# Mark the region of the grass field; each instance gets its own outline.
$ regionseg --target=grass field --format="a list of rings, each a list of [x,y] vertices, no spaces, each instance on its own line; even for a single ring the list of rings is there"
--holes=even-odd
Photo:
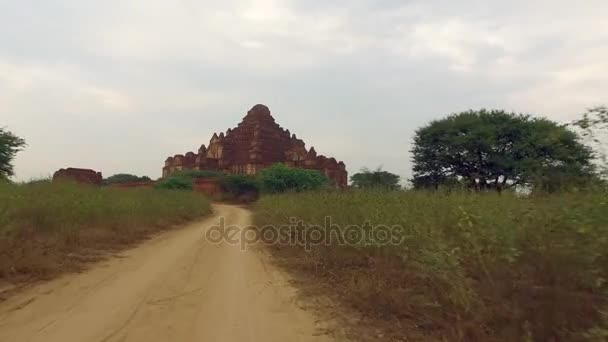
[[[368,320],[367,324],[382,331],[383,340],[468,341],[608,341],[608,195],[604,193],[576,193],[523,198],[509,193],[495,194],[351,191],[292,194],[263,197],[256,207],[255,221],[258,226],[289,224],[292,217],[303,220],[307,231],[314,225],[323,225],[327,216],[331,216],[333,224],[344,230],[350,225],[363,225],[368,219],[373,225],[400,225],[404,232],[402,242],[396,244],[358,243],[343,245],[335,240],[330,243],[313,246],[308,253],[302,246],[276,245],[271,249],[294,274],[321,288],[332,298],[346,307],[357,311]]]
[[[146,237],[153,233],[193,219],[207,215],[211,212],[210,202],[206,197],[192,192],[145,189],[124,189],[100,188],[69,183],[52,183],[44,181],[20,185],[0,183],[0,279],[10,282],[46,278],[65,271],[78,269],[86,262],[98,259],[110,250],[116,250]]]

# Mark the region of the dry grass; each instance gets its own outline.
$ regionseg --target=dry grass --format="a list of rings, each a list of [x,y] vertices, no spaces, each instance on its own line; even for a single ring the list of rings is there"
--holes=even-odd
[[[187,221],[209,214],[211,209],[209,200],[201,195],[191,192],[144,189],[127,189],[99,188],[69,183],[36,182],[22,185],[0,184],[0,281],[14,283],[49,278],[63,272],[77,270],[87,263],[98,259],[111,251],[118,250],[147,237],[151,234]]]
[[[353,224],[361,225],[367,220],[376,225],[402,225],[407,233],[405,241],[397,246],[361,245],[341,246],[335,244],[315,246],[307,253],[302,246],[275,246],[271,250],[298,276],[310,279],[334,299],[357,312],[367,320],[365,328],[381,329],[380,340],[468,341],[608,341],[608,195],[604,193],[563,194],[540,197],[522,198],[509,194],[448,194],[412,192],[322,192],[263,197],[256,207],[256,222],[258,226],[288,224],[290,216],[302,219],[308,225],[322,225],[326,216],[331,216],[334,223],[344,227]]]

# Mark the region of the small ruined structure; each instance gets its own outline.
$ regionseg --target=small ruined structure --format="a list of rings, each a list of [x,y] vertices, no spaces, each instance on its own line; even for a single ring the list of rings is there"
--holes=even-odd
[[[103,180],[102,173],[90,169],[70,168],[65,169],[61,169],[54,173],[53,177],[53,181],[65,180],[76,181],[76,182],[94,185],[101,185]]]
[[[347,187],[347,171],[344,163],[333,158],[318,155],[314,148],[307,149],[303,140],[299,139],[288,130],[283,128],[277,124],[266,106],[259,104],[252,108],[238,125],[232,129],[228,129],[226,133],[214,134],[208,146],[202,145],[197,153],[189,152],[184,155],[180,154],[168,158],[163,169],[163,177],[168,177],[181,170],[206,170],[221,171],[232,174],[243,174],[254,175],[263,169],[277,163],[283,163],[291,167],[317,170],[323,173],[338,187]]]

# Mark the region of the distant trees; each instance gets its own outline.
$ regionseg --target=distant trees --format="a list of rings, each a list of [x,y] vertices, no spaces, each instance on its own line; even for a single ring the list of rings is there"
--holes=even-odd
[[[374,171],[364,168],[360,172],[355,174],[351,176],[351,180],[353,187],[358,188],[380,188],[392,190],[396,190],[400,189],[400,176],[383,170],[379,168]]]
[[[14,168],[12,163],[14,158],[16,154],[20,151],[26,146],[26,142],[21,138],[15,135],[9,131],[4,128],[0,128],[0,180],[8,180],[8,178],[14,175]]]
[[[415,134],[413,152],[414,175],[412,182],[415,188],[436,188],[440,186],[459,186],[477,189],[495,189],[499,191],[505,188],[518,185],[523,185],[552,190],[561,184],[580,182],[593,177],[592,152],[590,148],[580,143],[578,135],[564,126],[543,118],[534,118],[529,115],[510,113],[500,110],[469,111],[451,115],[444,119],[434,121],[418,130]]]
[[[145,176],[140,177],[135,175],[129,174],[117,174],[112,176],[111,176],[103,180],[103,184],[105,185],[120,184],[133,183],[144,182],[148,182],[152,181],[149,177]]]

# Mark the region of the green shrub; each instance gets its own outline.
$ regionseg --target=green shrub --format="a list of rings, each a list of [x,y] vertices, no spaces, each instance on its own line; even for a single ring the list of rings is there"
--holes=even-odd
[[[155,189],[174,190],[193,190],[193,179],[188,177],[171,177],[166,179],[162,180],[155,184]]]
[[[261,185],[263,191],[270,193],[279,193],[291,191],[299,192],[318,189],[328,185],[328,179],[321,173],[315,170],[309,170],[297,168],[291,168],[283,164],[275,164],[269,168],[262,170],[259,177]]]
[[[146,182],[150,182],[151,180],[149,177],[145,176],[140,177],[135,175],[129,174],[117,174],[112,176],[111,176],[103,180],[103,184],[105,185],[120,184],[131,183]]]
[[[229,175],[222,178],[220,182],[220,186],[224,192],[234,199],[238,198],[241,196],[246,196],[251,197],[251,201],[258,198],[260,190],[259,182],[253,177],[245,175]]]

